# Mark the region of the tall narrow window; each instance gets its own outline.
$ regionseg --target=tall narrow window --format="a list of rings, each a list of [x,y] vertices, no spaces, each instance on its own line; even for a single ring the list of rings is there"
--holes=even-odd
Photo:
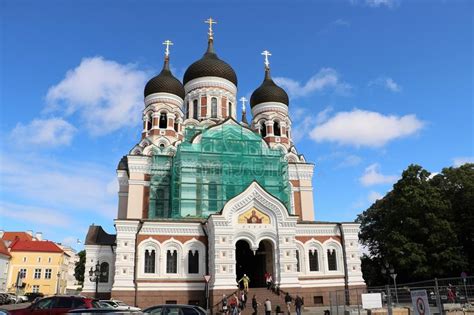
[[[177,273],[177,251],[175,250],[168,250],[167,253],[166,268],[166,272],[169,273]]]
[[[213,97],[212,99],[211,97],[211,117],[213,118],[217,118],[217,98]]]
[[[260,131],[262,138],[265,138],[267,134],[266,130],[266,126],[264,121],[262,121],[260,127]]]
[[[194,119],[198,119],[198,100],[194,100],[193,103],[193,117]]]
[[[297,272],[300,272],[300,259],[299,250],[296,250],[296,254],[297,266],[296,265],[297,269]]]
[[[187,102],[185,108],[185,117],[188,118],[189,118],[189,102]]]
[[[195,274],[199,273],[199,253],[196,249],[195,251],[190,250],[188,253],[188,273],[191,274]]]
[[[102,262],[100,266],[100,271],[99,282],[103,283],[107,283],[109,278],[109,264],[106,262]]]
[[[151,115],[149,115],[147,119],[147,125],[146,130],[148,131],[152,129],[152,127],[153,119]]]
[[[174,125],[174,129],[177,133],[178,131],[179,126],[178,122],[175,122]]]
[[[228,104],[228,116],[231,117],[232,117],[232,113],[233,107],[232,109],[232,104],[230,101]]]
[[[337,270],[337,260],[336,251],[333,249],[328,249],[327,252],[328,264],[328,268],[330,271],[334,271]]]
[[[318,251],[316,250],[310,250],[309,253],[309,263],[310,271],[319,271],[318,253]]]
[[[167,115],[166,113],[162,113],[160,114],[159,127],[161,129],[166,129],[167,127]]]
[[[275,121],[274,124],[273,128],[274,130],[274,135],[277,136],[281,136],[281,133],[280,126],[279,122]]]
[[[149,249],[145,250],[145,257],[144,264],[145,262],[144,271],[146,273],[155,273],[155,250],[152,250]]]
[[[210,182],[209,185],[208,197],[209,211],[217,211],[217,197],[218,199],[217,192],[217,184],[214,182]]]
[[[162,189],[157,189],[156,194],[156,216],[159,217],[164,217],[165,213],[165,197],[164,190]]]

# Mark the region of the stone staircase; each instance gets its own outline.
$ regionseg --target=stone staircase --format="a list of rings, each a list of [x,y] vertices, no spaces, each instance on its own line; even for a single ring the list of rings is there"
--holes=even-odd
[[[252,303],[252,299],[255,294],[257,301],[260,305],[258,307],[258,315],[264,315],[265,313],[264,303],[267,298],[271,301],[272,309],[272,314],[275,314],[276,307],[280,306],[282,312],[287,313],[286,306],[284,300],[284,295],[281,293],[278,295],[272,291],[265,288],[250,288],[248,294],[247,293],[248,299],[245,309],[241,313],[241,315],[249,315],[253,314]],[[292,307],[292,311],[294,311],[294,307]]]

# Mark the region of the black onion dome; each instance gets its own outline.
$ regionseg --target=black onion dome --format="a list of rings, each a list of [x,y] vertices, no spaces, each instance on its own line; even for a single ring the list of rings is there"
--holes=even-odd
[[[264,80],[260,86],[252,93],[250,100],[250,104],[251,108],[259,104],[266,102],[279,102],[284,104],[288,106],[289,104],[289,98],[287,93],[280,87],[275,84],[270,75],[270,70],[265,68],[265,76]]]
[[[173,76],[169,68],[169,59],[165,58],[164,66],[161,72],[156,76],[149,80],[145,87],[144,92],[144,96],[146,97],[149,95],[156,93],[168,93],[173,94],[179,97],[184,100],[185,94],[183,85],[177,78]]]
[[[211,76],[218,77],[226,79],[231,82],[237,87],[237,77],[235,72],[229,64],[220,59],[214,51],[213,46],[213,41],[209,40],[208,44],[208,48],[206,52],[203,57],[189,66],[184,75],[183,82],[185,84],[194,79],[202,77]]]

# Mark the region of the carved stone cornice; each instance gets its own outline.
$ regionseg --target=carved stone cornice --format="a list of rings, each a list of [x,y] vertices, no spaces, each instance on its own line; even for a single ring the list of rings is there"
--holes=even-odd
[[[289,179],[292,180],[312,180],[313,175],[314,171],[314,164],[298,163],[289,163]]]

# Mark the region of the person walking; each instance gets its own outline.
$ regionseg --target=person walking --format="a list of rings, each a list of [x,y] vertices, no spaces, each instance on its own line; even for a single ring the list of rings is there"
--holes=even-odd
[[[223,296],[223,297],[221,301],[222,311],[225,315],[229,314],[228,313],[228,304],[227,306],[228,302],[227,297],[224,293]]]
[[[259,303],[257,302],[256,295],[253,295],[252,301],[252,305],[253,311],[254,309],[253,315],[257,315],[258,311],[258,307]]]
[[[288,315],[291,315],[291,310],[292,298],[288,292],[287,292],[285,296],[285,302],[287,307]]]
[[[303,300],[302,299],[299,295],[297,295],[295,301],[295,307],[296,313],[297,315],[301,315],[301,311],[302,307],[304,304]]]
[[[265,308],[265,314],[267,315],[271,315],[272,309],[271,301],[267,298],[264,304]]]
[[[244,287],[244,291],[248,292],[249,285],[250,279],[245,273],[242,278],[238,281],[238,283],[242,282]]]
[[[265,278],[268,291],[269,289],[270,291],[271,286],[273,281],[272,276],[270,273],[266,273],[266,278]]]

